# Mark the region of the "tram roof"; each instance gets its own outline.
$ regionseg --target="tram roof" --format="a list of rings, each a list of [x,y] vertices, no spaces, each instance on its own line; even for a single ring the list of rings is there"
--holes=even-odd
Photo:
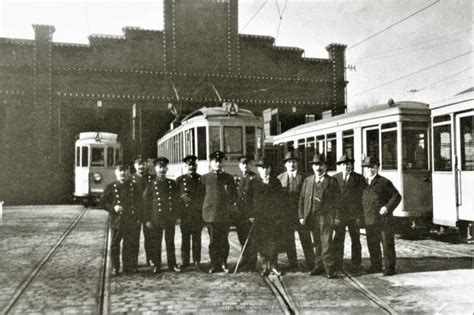
[[[466,103],[471,102],[471,104],[474,99],[474,87],[465,90],[451,97],[432,104],[430,104],[430,109],[433,110],[442,110],[442,108],[447,107],[451,107],[456,105],[463,106],[462,103]],[[446,109],[446,112],[449,112],[449,109]],[[473,106],[471,105],[463,105],[466,106]]]
[[[331,117],[300,125],[290,129],[279,135],[273,137],[273,141],[277,141],[288,136],[295,135],[305,132],[307,129],[311,129],[323,125],[330,125],[334,123],[340,124],[342,119],[346,123],[353,122],[396,114],[409,110],[422,111],[428,115],[429,111],[428,104],[419,102],[407,101],[402,101],[400,102],[396,102],[392,105],[387,104],[377,105],[362,109]],[[379,112],[379,115],[373,115]]]
[[[117,140],[117,134],[105,132],[81,132],[78,137],[77,141],[85,144],[88,143],[95,143],[99,142],[108,143],[115,143]]]
[[[202,116],[205,118],[212,117],[224,117],[229,116],[229,112],[225,108],[221,107],[206,107],[206,106],[194,111],[182,119],[182,122],[184,122],[191,119],[192,118]],[[249,110],[239,108],[237,114],[234,116],[241,117],[258,118]]]

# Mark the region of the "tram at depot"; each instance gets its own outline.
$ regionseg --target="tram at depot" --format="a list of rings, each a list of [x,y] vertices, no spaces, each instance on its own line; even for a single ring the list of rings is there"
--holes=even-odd
[[[474,135],[473,127],[474,123],[474,91],[462,93],[447,100],[430,106],[431,111],[432,157],[433,172],[432,176],[433,196],[433,222],[443,227],[456,227],[460,229],[462,236],[472,240],[473,236],[474,214]]]
[[[350,154],[354,159],[354,171],[363,174],[362,162],[366,156],[376,156],[380,162],[380,174],[390,179],[403,197],[400,204],[393,213],[398,225],[405,231],[412,231],[418,227],[424,227],[431,223],[431,178],[429,162],[429,137],[430,111],[427,104],[416,102],[394,102],[390,100],[387,104],[379,105],[304,124],[293,128],[279,135],[273,137],[274,150],[280,162],[287,151],[294,150],[299,158],[302,171],[309,174],[313,172],[308,162],[314,154],[318,153],[325,156],[328,168],[328,172],[331,176],[338,171],[336,163],[338,157],[345,153]]]
[[[254,115],[251,111],[240,108],[235,103],[225,103],[220,107],[204,107],[191,113],[182,120],[179,126],[169,131],[157,141],[157,156],[164,156],[170,159],[167,176],[174,179],[184,173],[182,160],[186,155],[197,155],[198,173],[205,174],[209,172],[209,154],[217,150],[225,152],[224,171],[234,175],[239,174],[238,157],[245,154],[253,159],[259,159],[263,152],[263,120]]]
[[[115,177],[114,173],[115,165],[122,161],[122,145],[117,140],[117,134],[105,132],[83,132],[78,135],[78,139],[75,142],[75,182],[74,199],[79,200],[87,204],[92,201],[98,200],[106,185],[114,181]]]

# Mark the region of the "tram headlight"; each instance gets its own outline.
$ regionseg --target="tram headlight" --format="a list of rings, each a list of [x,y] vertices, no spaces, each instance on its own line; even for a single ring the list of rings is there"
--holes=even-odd
[[[100,173],[94,173],[93,175],[93,179],[94,183],[98,184],[102,181],[102,177]]]

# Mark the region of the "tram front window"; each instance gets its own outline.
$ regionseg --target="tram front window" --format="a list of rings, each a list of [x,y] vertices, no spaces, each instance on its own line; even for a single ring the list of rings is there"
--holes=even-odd
[[[105,166],[105,152],[104,148],[92,148],[91,154],[92,152],[91,162],[91,166]]]
[[[467,170],[471,171],[474,170],[474,133],[473,128],[474,120],[474,116],[468,116],[460,118],[460,129],[461,133],[460,137],[461,145],[461,170]]]
[[[433,131],[433,139],[434,145],[433,149],[434,163],[434,171],[452,171],[451,144],[451,125],[449,124],[447,125],[434,126]]]
[[[81,163],[82,161],[81,166],[83,167],[87,167],[89,166],[88,155],[88,148],[87,146],[83,146],[82,149],[82,151],[81,158],[82,156]]]
[[[107,150],[107,166],[114,166],[114,148],[112,147],[108,147]]]
[[[397,133],[395,129],[394,131],[382,132],[382,159],[381,163],[384,170],[397,170]]]
[[[427,159],[427,134],[426,130],[422,130],[404,129],[402,135],[402,142],[403,150],[402,155],[403,170],[427,170],[428,166]]]
[[[211,153],[218,150],[222,150],[220,148],[220,127],[209,127],[209,152],[211,152]]]
[[[247,126],[246,128],[245,126],[246,142],[246,154],[253,159],[255,159],[256,138],[255,127],[251,127]]]
[[[224,142],[225,152],[229,154],[242,154],[243,152],[243,134],[242,127],[230,127],[226,126],[225,128],[224,126]]]

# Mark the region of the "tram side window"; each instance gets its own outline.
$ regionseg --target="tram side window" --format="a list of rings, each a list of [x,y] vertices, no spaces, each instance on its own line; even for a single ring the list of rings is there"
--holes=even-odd
[[[255,127],[247,126],[245,127],[246,141],[246,153],[250,158],[254,159],[256,158],[255,154],[256,142],[256,136]]]
[[[230,154],[237,153],[242,154],[243,152],[243,134],[242,127],[230,127],[226,126],[225,128],[224,126],[224,144],[225,152]]]
[[[374,129],[372,130],[367,130],[366,133],[366,148],[367,156],[374,156],[374,157],[378,158],[379,154],[379,131],[378,129]]]
[[[302,139],[298,139],[297,145],[298,144],[297,150],[298,158],[299,161],[305,161],[307,160],[305,152],[305,140],[304,138]]]
[[[94,148],[93,146],[91,153],[92,153],[91,162],[91,166],[105,166],[105,152],[104,148]]]
[[[114,166],[114,148],[112,147],[107,147],[107,166]]]
[[[88,156],[88,148],[87,146],[83,146],[81,150],[82,150],[82,162],[81,166],[84,167],[88,167],[89,165]]]
[[[433,129],[434,155],[434,171],[452,171],[451,146],[451,125],[449,124],[447,125],[435,126]]]
[[[334,134],[329,134],[327,137],[326,156],[326,160],[329,172],[330,171],[335,171],[336,169],[336,159],[337,161],[336,152],[336,142],[337,144],[336,135]]]
[[[302,161],[305,167],[305,171],[310,172],[311,170],[307,162],[313,159],[314,156],[316,152],[315,142],[315,138],[313,137],[311,137],[306,139],[306,153],[307,159]]]
[[[403,149],[402,160],[404,170],[426,170],[428,166],[427,159],[427,134],[426,130],[417,130],[409,129],[407,130],[403,130],[402,137],[402,145]]]
[[[198,149],[197,154],[199,160],[206,160],[207,158],[206,154],[207,156],[206,133],[206,128],[204,127],[197,127],[197,145]]]
[[[76,147],[76,165],[77,167],[81,166],[80,161],[80,147],[78,147],[80,146]]]
[[[474,135],[473,127],[474,121],[474,116],[469,116],[460,118],[460,127],[461,133],[460,137],[461,143],[461,169],[470,171],[474,170],[474,139],[473,141]]]
[[[353,159],[354,157],[354,141],[353,130],[348,130],[343,132],[343,138],[342,143],[343,149],[343,153],[346,154],[350,155]]]
[[[397,130],[382,132],[382,159],[381,163],[384,170],[397,170]]]
[[[210,153],[214,152],[215,151],[220,150],[220,127],[209,127],[209,144],[210,148],[209,149]]]

